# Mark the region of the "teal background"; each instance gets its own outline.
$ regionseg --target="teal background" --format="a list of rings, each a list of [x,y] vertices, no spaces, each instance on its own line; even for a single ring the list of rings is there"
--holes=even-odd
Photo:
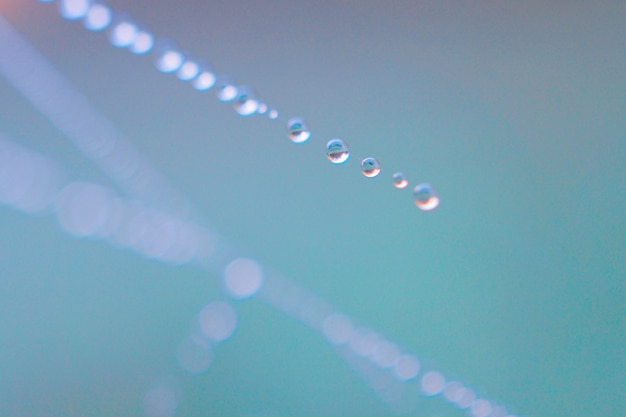
[[[282,113],[276,122],[260,117],[242,118],[210,93],[199,94],[173,77],[156,72],[149,59],[109,47],[106,37],[59,18],[54,5],[30,1],[4,0],[0,11],[199,208],[216,230],[261,260],[418,354],[422,362],[460,380],[519,415],[551,416],[625,415],[626,380],[626,197],[626,97],[624,24],[626,8],[623,2],[532,2],[220,1],[110,1],[158,34],[170,35],[185,49],[213,63],[216,70],[251,86]],[[50,216],[29,216],[2,206],[0,218],[0,416],[141,416],[141,397],[153,378],[174,374],[181,385],[180,416],[385,416],[394,414],[314,332],[256,301],[237,303],[241,324],[235,336],[218,348],[212,369],[202,376],[187,376],[176,368],[175,347],[188,331],[189,321],[208,301],[221,297],[216,276],[188,267],[169,267],[93,240],[79,240],[66,235]],[[24,145],[60,161],[74,176],[113,186],[2,78],[0,82],[0,129]],[[436,211],[423,214],[412,205],[410,190],[396,191],[389,183],[393,170],[403,170],[413,182],[431,181],[443,200]],[[344,137],[355,154],[345,166],[332,166],[323,155],[323,146],[330,137]],[[313,138],[299,147],[287,141],[284,126],[290,115],[303,115],[313,128]],[[413,416],[466,415],[439,400],[423,400]],[[370,180],[358,173],[358,156],[378,157],[384,172]]]

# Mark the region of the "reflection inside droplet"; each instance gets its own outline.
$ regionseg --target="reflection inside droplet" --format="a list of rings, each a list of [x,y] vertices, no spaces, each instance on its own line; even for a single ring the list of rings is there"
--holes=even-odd
[[[361,160],[361,171],[365,177],[376,177],[381,171],[379,162],[375,158],[369,157]]]
[[[298,117],[294,117],[289,120],[287,124],[288,134],[289,139],[294,143],[304,143],[310,138],[311,134],[310,130],[306,122],[302,118]]]
[[[399,189],[403,189],[407,187],[408,183],[408,181],[405,175],[401,172],[397,172],[392,175],[393,184],[394,186],[395,187]]]
[[[435,189],[431,185],[427,183],[421,183],[416,186],[413,191],[415,205],[421,210],[425,211],[429,211],[434,209],[438,207],[440,201]]]
[[[339,164],[343,163],[348,160],[350,155],[348,146],[343,140],[339,139],[331,139],[327,144],[326,149],[326,153],[327,157],[331,162],[335,164]]]

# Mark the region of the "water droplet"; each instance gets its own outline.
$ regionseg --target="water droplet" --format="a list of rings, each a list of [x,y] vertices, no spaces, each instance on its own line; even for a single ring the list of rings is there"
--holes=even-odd
[[[98,3],[93,3],[90,7],[88,11],[83,20],[83,24],[86,29],[94,31],[99,31],[104,29],[111,23],[112,17],[112,13],[110,9],[106,6]]]
[[[164,73],[171,73],[178,70],[184,62],[184,56],[178,49],[176,43],[168,39],[162,39],[158,41],[153,50],[155,58],[155,65],[158,70]]]
[[[361,170],[363,174],[367,177],[374,177],[378,175],[381,171],[379,162],[375,158],[369,157],[361,160]]]
[[[143,54],[149,52],[152,48],[154,43],[154,39],[152,35],[146,31],[140,30],[135,39],[133,43],[129,47],[130,51],[135,54]]]
[[[253,91],[250,87],[246,86],[239,86],[237,89],[237,95],[233,102],[233,107],[237,113],[243,116],[248,116],[254,114],[257,110],[259,106],[259,103]]]
[[[332,139],[327,143],[326,150],[326,154],[328,158],[331,162],[335,164],[339,164],[343,163],[348,160],[350,155],[348,146],[343,140],[339,139]]]
[[[297,143],[304,143],[310,138],[311,134],[310,130],[306,122],[302,118],[298,117],[293,117],[287,122],[288,136],[292,142]]]
[[[216,94],[219,100],[224,102],[228,102],[234,100],[238,95],[237,88],[234,82],[230,77],[226,76],[219,76],[216,85]]]
[[[200,73],[200,66],[198,62],[192,58],[186,57],[184,62],[177,71],[176,74],[177,78],[183,81],[188,81],[193,79],[197,77]]]
[[[119,48],[130,47],[134,42],[139,33],[139,29],[127,15],[118,13],[111,24],[109,34],[109,40],[112,45]]]
[[[271,120],[276,120],[279,116],[279,112],[275,109],[273,109],[268,112],[268,118]]]
[[[200,72],[198,76],[191,81],[191,85],[198,91],[203,91],[208,90],[214,86],[216,82],[216,77],[209,65],[202,63],[200,65]]]
[[[392,175],[393,184],[396,188],[401,189],[406,188],[408,184],[408,180],[404,174],[400,172],[397,172]]]
[[[435,189],[431,185],[427,183],[423,183],[416,185],[413,191],[415,205],[421,210],[425,211],[429,211],[434,209],[438,206],[440,201]]]
[[[257,112],[260,114],[264,114],[268,111],[267,104],[262,102],[259,104]]]

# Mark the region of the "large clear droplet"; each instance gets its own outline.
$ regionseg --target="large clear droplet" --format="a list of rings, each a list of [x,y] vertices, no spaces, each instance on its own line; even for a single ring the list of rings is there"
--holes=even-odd
[[[350,155],[348,146],[343,140],[339,139],[332,139],[327,143],[326,150],[326,154],[328,158],[331,162],[335,164],[339,164],[343,163],[348,160]]]
[[[406,188],[408,184],[408,180],[404,174],[400,172],[397,172],[393,174],[392,178],[394,187],[399,188],[397,189],[402,189]]]
[[[373,157],[369,157],[361,160],[361,172],[367,177],[374,177],[378,175],[381,171],[379,162]]]
[[[306,142],[310,138],[311,134],[310,130],[306,122],[302,118],[298,117],[294,117],[288,120],[287,126],[288,132],[288,136],[292,142],[297,143],[297,144]]]
[[[243,116],[248,116],[254,114],[257,110],[259,106],[259,103],[253,91],[250,87],[246,86],[239,86],[237,89],[237,95],[233,102],[233,107],[237,113]]]
[[[415,205],[421,210],[425,211],[429,211],[434,209],[438,207],[440,201],[436,191],[430,184],[426,183],[423,183],[416,185],[413,191]]]

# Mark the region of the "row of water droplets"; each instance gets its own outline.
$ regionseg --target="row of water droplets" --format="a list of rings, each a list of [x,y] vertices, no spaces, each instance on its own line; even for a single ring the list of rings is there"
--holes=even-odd
[[[414,187],[413,192],[415,205],[420,209],[424,211],[429,211],[435,209],[439,204],[439,198],[434,188],[428,183],[420,183]],[[330,162],[334,164],[341,164],[346,162],[350,156],[350,150],[348,145],[343,139],[335,138],[327,142],[326,147],[326,155]],[[300,117],[293,117],[287,123],[288,136],[292,142],[298,144],[305,143],[311,136],[311,131],[306,121]],[[362,173],[365,177],[372,178],[378,176],[381,172],[381,166],[378,160],[373,157],[366,157],[360,161],[360,168]],[[407,187],[409,183],[405,174],[401,172],[395,172],[392,176],[392,181],[395,188],[399,189],[403,189]]]
[[[163,73],[173,74],[182,81],[187,82],[196,90],[203,91],[214,89],[219,101],[231,103],[236,112],[244,117],[256,114],[266,114],[271,121],[279,118],[279,112],[258,98],[251,87],[244,85],[239,85],[228,75],[217,76],[209,64],[181,51],[174,41],[167,39],[155,39],[154,35],[138,24],[127,14],[114,11],[103,3],[90,0],[60,0],[58,4],[59,13],[64,18],[71,20],[81,20],[84,27],[89,30],[98,32],[108,29],[108,37],[111,44],[119,48],[127,48],[131,53],[139,55],[152,53],[156,68]],[[439,204],[439,198],[435,189],[428,183],[419,183],[413,189],[414,204],[421,210],[428,211],[435,209]],[[301,144],[307,142],[311,136],[311,131],[306,121],[301,117],[291,117],[287,123],[287,134],[292,143]],[[350,150],[348,145],[343,139],[335,138],[328,141],[326,145],[326,157],[334,164],[344,164],[350,157]],[[366,177],[371,178],[380,175],[381,169],[379,161],[373,157],[366,157],[360,161],[361,172]],[[410,184],[404,172],[394,172],[391,178],[395,188],[404,189]],[[42,2],[51,2],[55,0],[38,0]]]

